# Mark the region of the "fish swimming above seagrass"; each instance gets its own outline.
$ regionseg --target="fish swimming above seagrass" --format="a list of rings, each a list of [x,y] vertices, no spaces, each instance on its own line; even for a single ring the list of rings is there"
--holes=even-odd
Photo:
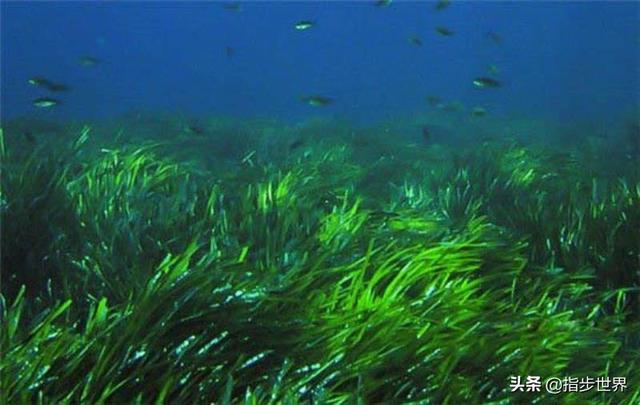
[[[439,35],[444,36],[452,36],[456,33],[455,32],[447,28],[442,26],[439,26],[435,28],[435,30]]]
[[[416,46],[422,46],[423,44],[422,39],[415,35],[408,37],[408,41],[412,44]]]
[[[474,87],[475,86],[479,88],[497,88],[501,87],[501,83],[498,81],[494,79],[486,77],[480,77],[473,80]]]
[[[498,45],[502,43],[502,38],[500,35],[493,31],[490,31],[486,33],[486,37],[494,43]]]
[[[28,79],[28,83],[34,86],[44,88],[50,91],[55,92],[67,91],[71,88],[64,84],[56,83],[50,80],[39,76]]]
[[[377,7],[385,7],[389,6],[392,2],[392,0],[378,0],[373,4]]]
[[[304,20],[297,22],[294,26],[296,30],[302,31],[307,30],[314,27],[315,26],[315,22],[308,20]]]
[[[436,107],[442,103],[442,101],[441,97],[433,95],[429,95],[431,96],[427,96],[427,102],[430,106],[435,107]]]
[[[52,98],[46,97],[41,97],[34,100],[33,101],[33,105],[39,108],[50,108],[60,104],[60,101]]]
[[[441,0],[436,3],[435,8],[436,11],[441,11],[449,7],[450,5],[450,0]]]
[[[481,107],[474,107],[471,111],[471,115],[474,117],[481,117],[486,115],[487,114],[487,110],[485,108]]]
[[[227,2],[222,5],[223,9],[232,12],[241,12],[242,10],[242,5],[238,2]]]
[[[94,57],[88,56],[83,56],[78,59],[78,63],[82,66],[87,67],[92,67],[97,65],[103,62],[99,59]]]
[[[333,103],[333,99],[324,96],[316,95],[312,95],[310,96],[305,96],[301,97],[301,101],[315,107],[320,106],[326,106]]]

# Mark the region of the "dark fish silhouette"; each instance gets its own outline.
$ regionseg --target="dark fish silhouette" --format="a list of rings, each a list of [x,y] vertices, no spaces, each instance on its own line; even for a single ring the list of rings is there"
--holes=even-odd
[[[305,143],[303,139],[295,139],[289,146],[289,150],[292,151],[304,145],[304,143]]]
[[[202,127],[196,125],[190,124],[191,125],[187,125],[186,128],[187,132],[188,132],[193,135],[203,135],[205,131],[204,130]]]
[[[427,143],[430,143],[432,139],[432,135],[431,132],[427,126],[426,125],[422,127],[422,136],[423,140]]]
[[[437,11],[441,11],[447,8],[450,4],[450,0],[441,0],[439,1],[438,1],[435,7],[436,12]]]
[[[33,77],[29,79],[28,78],[28,83],[35,86],[41,86],[44,84],[49,82],[49,80],[39,76],[35,77]]]
[[[312,95],[310,96],[305,96],[301,97],[301,101],[306,103],[312,106],[326,106],[334,102],[333,101],[332,99],[327,97],[316,95]]]
[[[36,144],[36,140],[31,130],[25,130],[23,133],[24,138],[28,141],[27,142],[33,145]]]
[[[480,77],[473,80],[473,84],[477,87],[482,88],[496,88],[501,87],[501,86],[500,82],[494,79],[486,77]]]
[[[225,49],[225,53],[228,58],[232,58],[233,57],[235,53],[235,49],[233,47],[227,46]]]
[[[410,43],[416,46],[422,46],[423,44],[422,40],[417,36],[412,36],[408,39]]]
[[[67,91],[71,88],[64,84],[56,83],[43,77],[33,77],[28,80],[28,83],[34,86],[41,87],[53,92],[58,92]]]
[[[436,107],[441,104],[442,100],[440,97],[431,95],[433,96],[428,96],[427,99],[428,104],[433,107]]]
[[[83,66],[88,67],[93,67],[103,62],[99,59],[94,57],[88,56],[83,56],[78,59],[78,63]]]
[[[487,110],[482,107],[476,107],[472,109],[471,114],[474,117],[481,117],[486,115],[487,114]]]
[[[49,91],[56,92],[61,92],[70,90],[70,87],[66,85],[62,84],[55,83],[51,83],[46,87]]]
[[[502,39],[501,36],[493,31],[490,31],[486,33],[487,38],[489,39],[496,44],[500,44],[502,43]]]
[[[439,26],[435,28],[435,29],[437,33],[443,36],[452,36],[456,33],[455,32],[445,27]]]
[[[224,9],[231,12],[241,12],[242,10],[242,6],[240,3],[236,2],[227,2],[222,5],[223,9]]]
[[[389,6],[392,2],[392,0],[378,0],[373,4],[377,7],[384,7]]]

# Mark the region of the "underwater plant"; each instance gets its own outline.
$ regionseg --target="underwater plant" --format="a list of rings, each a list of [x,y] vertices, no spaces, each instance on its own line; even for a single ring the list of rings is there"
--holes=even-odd
[[[571,150],[560,152],[540,144],[482,140],[462,148],[446,144],[421,146],[389,140],[380,128],[336,131],[332,122],[294,128],[267,122],[235,125],[212,118],[193,142],[185,142],[182,126],[163,116],[166,134],[156,137],[108,137],[106,129],[86,127],[29,151],[19,141],[1,139],[2,291],[0,298],[0,403],[186,403],[190,402],[241,403],[458,403],[551,402],[636,403],[640,398],[640,335],[638,287],[640,283],[640,178],[632,166],[609,173],[593,169],[603,163],[586,157],[585,146],[577,142]],[[626,377],[627,389],[613,392],[574,392],[555,397],[547,393],[511,392],[510,377],[528,375],[547,377]],[[208,152],[224,137],[234,153]],[[233,140],[234,130],[255,134],[240,141]],[[293,148],[285,148],[301,134],[305,140]]]

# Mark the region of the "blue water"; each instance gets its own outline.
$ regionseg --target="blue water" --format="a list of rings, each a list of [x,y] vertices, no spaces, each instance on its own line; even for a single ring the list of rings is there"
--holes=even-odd
[[[317,114],[369,121],[399,114],[418,113],[428,108],[425,99],[429,94],[489,108],[495,114],[528,115],[560,120],[591,119],[606,120],[637,107],[640,84],[640,2],[455,2],[446,9],[436,13],[433,2],[393,2],[389,7],[375,7],[371,1],[345,2],[245,2],[240,13],[225,10],[220,2],[187,3],[177,2],[2,2],[2,115],[4,119],[29,114],[51,118],[83,118],[108,117],[135,109],[182,111],[197,114],[274,117],[285,120],[298,120]],[[74,87],[70,92],[58,95],[64,104],[50,110],[40,110],[31,105],[33,99],[48,93],[27,83],[30,76],[42,76]],[[498,66],[502,89],[477,89],[471,84],[474,77],[485,76],[490,63]],[[300,95],[319,94],[333,98],[336,102],[326,108],[315,108],[300,102]],[[81,67],[76,60],[85,54],[105,61],[94,67]],[[307,31],[296,31],[292,25],[303,19],[316,20],[317,26]],[[451,38],[437,35],[433,29],[440,24],[456,32]],[[502,44],[494,44],[485,34],[493,30],[502,37]],[[424,44],[420,47],[410,44],[407,37],[418,34]],[[224,51],[228,45],[236,50],[230,59]]]

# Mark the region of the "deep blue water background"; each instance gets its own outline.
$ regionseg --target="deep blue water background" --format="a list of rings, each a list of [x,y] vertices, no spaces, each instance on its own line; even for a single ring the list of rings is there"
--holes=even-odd
[[[180,110],[195,114],[228,114],[240,116],[269,116],[291,121],[322,113],[372,122],[391,115],[419,112],[427,108],[425,97],[431,94],[470,105],[483,105],[499,113],[537,116],[560,120],[591,119],[606,120],[637,107],[640,84],[640,2],[455,2],[448,9],[436,13],[433,2],[394,2],[388,7],[374,7],[371,1],[347,2],[281,2],[243,3],[241,13],[226,11],[220,3],[148,2],[2,2],[2,115],[4,119],[30,113],[49,118],[83,118],[106,117],[136,109]],[[31,106],[31,100],[47,92],[27,84],[28,77],[39,75],[74,86],[72,91],[59,97],[65,103],[55,110],[43,111]],[[473,88],[472,78],[485,75],[489,64],[497,64],[504,87],[493,91]],[[326,108],[314,108],[299,102],[299,96],[318,93],[334,98],[336,103]],[[84,54],[100,58],[106,62],[91,68],[79,66],[76,59]],[[315,28],[301,33],[292,27],[296,21],[309,18],[318,22]],[[453,37],[438,36],[433,29],[440,24],[457,32]],[[503,44],[497,45],[486,37],[487,30],[500,34]],[[406,38],[414,34],[422,37],[423,47],[412,46]],[[227,45],[235,48],[234,58],[228,58],[224,52]]]

